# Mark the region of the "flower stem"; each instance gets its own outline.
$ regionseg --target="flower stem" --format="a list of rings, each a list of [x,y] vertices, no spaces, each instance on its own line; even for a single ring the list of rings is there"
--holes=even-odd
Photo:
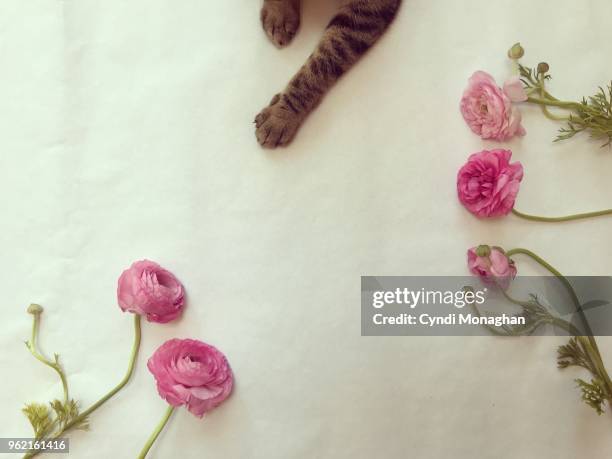
[[[607,209],[603,210],[584,213],[574,214],[566,216],[556,217],[545,217],[527,214],[521,212],[513,208],[512,213],[515,215],[526,220],[550,223],[555,222],[563,222],[584,219],[608,215],[612,215],[612,209]]]
[[[130,379],[133,372],[141,341],[141,316],[136,314],[134,316],[134,332],[135,334],[131,353],[127,371],[124,377],[117,386],[88,408],[71,421],[67,423],[63,428],[54,435],[53,438],[58,438],[75,426],[81,423],[93,412],[111,398],[125,386]],[[32,458],[39,454],[42,451],[35,451],[23,457]]]
[[[580,301],[572,286],[568,279],[549,263],[533,252],[527,249],[521,248],[516,248],[506,252],[507,257],[512,257],[512,255],[521,254],[525,255],[531,258],[551,273],[562,283],[569,294],[577,310],[581,315],[588,333],[592,336],[592,333],[584,315]]]
[[[549,111],[549,109],[544,105],[542,105],[541,108],[544,115],[549,119],[553,121],[569,121],[571,117],[565,116],[561,116],[555,115]]]
[[[64,404],[67,404],[69,397],[68,385],[66,376],[59,362],[58,355],[54,354],[54,362],[45,357],[38,349],[37,342],[41,312],[37,312],[33,314],[33,321],[30,341],[26,342],[27,347],[35,358],[44,364],[55,370],[59,376],[62,383]]]
[[[536,104],[546,106],[552,106],[571,110],[581,105],[579,103],[555,100],[554,98],[548,98],[543,99],[532,97],[528,97],[527,101]]]
[[[512,66],[512,73],[515,75],[520,75],[520,67],[518,58],[511,58]]]
[[[509,258],[513,255],[518,254],[522,254],[531,258],[555,276],[564,286],[568,292],[584,324],[586,330],[587,336],[577,336],[588,350],[593,362],[604,381],[608,389],[608,393],[612,395],[612,382],[606,370],[597,344],[585,315],[579,299],[574,289],[568,279],[549,263],[533,252],[527,249],[521,248],[515,248],[505,253]]]
[[[565,116],[560,116],[552,114],[549,110],[547,105],[541,105],[541,109],[544,115],[548,118],[554,121],[569,121],[571,117]],[[558,101],[554,98],[545,90],[545,79],[543,75],[539,78],[540,95],[542,100],[546,100],[548,95],[551,98],[548,100]]]
[[[134,331],[135,335],[127,371],[124,377],[117,386],[115,386],[112,390],[83,412],[74,420],[66,425],[64,432],[69,429],[74,425],[84,419],[111,398],[125,386],[130,379],[133,372],[141,341],[141,316],[135,313],[134,318]]]
[[[158,424],[141,451],[137,459],[144,459],[155,441],[167,423],[169,419],[174,411],[175,407],[171,405],[169,405],[162,419]]]

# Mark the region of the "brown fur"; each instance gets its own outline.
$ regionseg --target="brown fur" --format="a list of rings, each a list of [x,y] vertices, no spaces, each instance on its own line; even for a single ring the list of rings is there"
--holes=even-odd
[[[314,109],[338,78],[354,65],[357,61],[376,41],[385,31],[395,16],[401,0],[342,0],[339,11],[330,22],[318,46],[298,72],[291,80],[283,92],[275,95],[269,105],[258,114],[255,119],[257,140],[263,147],[274,148],[289,143],[308,114]],[[285,46],[292,40],[299,26],[300,14],[300,0],[265,0],[261,12],[261,19],[263,27],[270,40],[279,47]]]

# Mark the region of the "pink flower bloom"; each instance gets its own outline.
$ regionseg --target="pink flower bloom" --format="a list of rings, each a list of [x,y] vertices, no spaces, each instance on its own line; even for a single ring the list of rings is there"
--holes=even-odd
[[[457,188],[459,200],[470,212],[479,217],[496,217],[506,215],[513,209],[523,175],[523,167],[519,162],[509,163],[512,153],[508,150],[495,150],[489,151],[485,150],[481,152],[472,154],[465,165],[459,170],[457,178]]]
[[[220,404],[230,395],[233,385],[233,376],[227,360],[223,354],[214,347],[197,340],[187,339],[171,339],[158,348],[147,363],[148,368],[155,378],[159,395],[174,407],[185,405],[190,412],[200,417]]]
[[[484,245],[468,249],[467,255],[468,259],[468,266],[471,273],[481,278],[484,282],[498,284],[502,289],[507,289],[510,283],[516,276],[517,270],[513,261],[507,257],[504,251],[497,247],[491,247]]]
[[[507,86],[509,94],[498,87],[492,76],[485,72],[479,71],[473,74],[469,81],[468,88],[464,91],[460,106],[462,114],[470,128],[484,139],[491,139],[501,141],[507,140],[516,135],[524,135],[525,131],[521,124],[521,115],[519,110],[512,105],[512,99],[521,100],[522,96],[519,92],[515,81],[510,81]]]
[[[173,320],[182,314],[184,303],[184,289],[179,280],[171,273],[152,261],[143,260],[133,263],[131,267],[123,272],[118,281],[117,295],[119,305],[122,310],[145,316],[149,322],[165,323]]]

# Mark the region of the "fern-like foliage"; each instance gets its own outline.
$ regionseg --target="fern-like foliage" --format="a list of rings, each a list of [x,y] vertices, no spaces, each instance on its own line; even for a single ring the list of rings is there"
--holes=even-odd
[[[577,379],[578,386],[582,392],[582,400],[590,406],[595,409],[598,414],[602,414],[606,400],[609,404],[612,399],[612,393],[610,393],[604,381],[606,376],[598,366],[594,363],[589,351],[584,337],[579,338],[574,337],[569,340],[568,344],[559,347],[557,359],[559,368],[567,368],[573,366],[584,368],[590,372],[593,378],[590,383],[581,379]]]
[[[49,403],[54,412],[58,423],[62,429],[66,427],[66,425],[77,419],[79,415],[79,410],[77,402],[72,399],[65,403],[63,403],[57,399]],[[88,430],[89,426],[87,419],[84,419],[78,423],[78,425],[74,424],[74,428],[81,430]]]
[[[547,73],[540,73],[535,69],[528,67],[519,64],[520,78],[528,94],[534,94],[551,106],[556,106],[570,111],[565,127],[561,128],[555,142],[569,139],[581,132],[587,131],[592,138],[605,140],[603,146],[612,146],[612,82],[606,87],[599,87],[599,91],[595,95],[584,98],[578,102],[562,102],[550,95],[544,88],[544,82],[553,78]]]
[[[524,301],[510,300],[515,304],[521,307],[521,311],[512,316],[524,319],[524,324],[510,325],[505,324],[499,327],[495,327],[488,325],[484,326],[494,334],[505,336],[520,336],[531,335],[540,327],[549,324],[554,324],[558,325],[565,322],[553,316],[547,307],[545,307],[536,295],[531,294],[528,301]],[[490,316],[490,314],[480,311],[473,302],[472,307],[479,316]],[[569,327],[568,323],[565,327]]]
[[[569,340],[568,344],[560,346],[558,350],[557,360],[559,368],[566,368],[572,366],[578,366],[586,369],[592,372],[592,368],[588,354],[584,348],[575,337],[574,337]]]
[[[575,379],[582,392],[582,400],[594,409],[595,409],[598,415],[601,415],[604,411],[603,407],[608,397],[604,384],[598,379],[591,379],[591,384],[581,379]]]
[[[78,403],[72,399],[65,402],[56,399],[50,402],[48,406],[44,404],[36,403],[29,403],[22,410],[32,425],[35,439],[41,439],[50,438],[56,433],[63,431],[68,424],[75,423],[70,427],[80,430],[89,430],[89,423],[87,418],[82,419],[78,419],[79,413]]]
[[[541,326],[548,325],[559,327],[573,335],[567,344],[558,347],[557,363],[559,368],[567,368],[573,366],[585,369],[591,374],[592,378],[590,383],[578,378],[577,382],[582,392],[582,400],[596,410],[598,414],[603,413],[606,402],[612,403],[612,392],[605,381],[609,381],[605,368],[597,363],[596,345],[592,345],[592,338],[581,336],[579,330],[568,322],[554,315],[535,294],[530,295],[528,301],[521,301],[511,297],[508,293],[504,293],[506,298],[513,304],[521,307],[521,311],[515,316],[525,318],[525,323],[521,325],[494,327],[485,325],[493,334],[505,336],[515,336],[530,335]],[[478,315],[482,316],[487,314],[480,311],[474,302],[470,305]]]
[[[600,87],[598,93],[587,98],[583,98],[581,102],[574,105],[575,114],[570,114],[567,122],[567,126],[559,130],[559,134],[554,141],[559,141],[568,139],[583,131],[588,131],[592,138],[604,140],[603,147],[612,145],[612,82],[606,88]]]
[[[29,403],[22,410],[30,422],[34,432],[34,438],[39,439],[45,437],[53,427],[54,423],[48,406],[40,403]]]

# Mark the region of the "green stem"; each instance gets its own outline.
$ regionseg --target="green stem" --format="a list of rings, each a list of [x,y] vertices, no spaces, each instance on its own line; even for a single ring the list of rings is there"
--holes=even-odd
[[[572,324],[564,320],[559,318],[553,317],[552,319],[552,323],[553,325],[563,329],[569,333],[570,335],[575,336],[580,333],[578,329]]]
[[[516,75],[520,76],[520,67],[519,60],[516,58],[511,58],[512,66],[512,72],[515,76]]]
[[[571,117],[565,116],[561,116],[555,115],[549,111],[547,107],[543,105],[541,108],[544,115],[549,119],[553,121],[569,121]]]
[[[552,106],[567,109],[574,109],[578,106],[579,108],[580,103],[563,101],[556,100],[549,98],[542,99],[533,97],[528,97],[527,101],[536,104],[546,106]]]
[[[552,114],[548,109],[547,105],[541,105],[541,109],[544,115],[548,118],[554,121],[569,121],[570,117],[564,116],[560,116]],[[550,100],[557,101],[556,99],[551,96],[547,92],[545,88],[545,82],[543,76],[539,79],[540,95],[544,101],[548,96],[550,96]]]
[[[486,324],[482,325],[487,329],[493,334],[499,336],[507,336],[507,334],[499,331],[494,327],[490,325]],[[478,317],[482,317],[482,313],[481,312],[476,305],[475,301],[473,301],[469,303],[473,310],[474,310]],[[464,290],[473,292],[473,288],[471,287],[464,287]]]
[[[64,404],[68,403],[69,396],[68,385],[66,376],[61,366],[58,361],[58,357],[56,353],[54,362],[48,359],[38,350],[37,343],[38,333],[41,313],[33,313],[34,318],[33,321],[30,341],[26,343],[29,350],[34,357],[41,362],[56,371],[60,378],[63,386]]]
[[[605,368],[599,349],[585,315],[579,299],[574,289],[568,279],[549,263],[533,252],[527,249],[521,248],[515,248],[505,253],[509,258],[516,254],[522,254],[531,258],[555,276],[564,286],[568,292],[584,324],[587,335],[585,340],[583,335],[577,336],[591,352],[594,363],[598,369],[598,373],[603,377],[608,388],[609,393],[612,394],[612,382]]]
[[[134,318],[134,331],[135,335],[127,371],[124,377],[118,385],[91,406],[65,425],[62,429],[53,436],[53,438],[58,438],[75,426],[83,421],[92,413],[111,398],[125,386],[130,379],[133,372],[141,341],[141,316],[135,313]],[[23,456],[29,458],[34,457],[40,453],[38,452],[34,452],[27,456]]]
[[[507,257],[510,258],[514,255],[519,254],[525,255],[531,258],[551,273],[562,283],[569,294],[578,312],[581,313],[581,316],[585,323],[588,333],[592,334],[585,317],[578,297],[569,280],[550,264],[542,258],[530,250],[522,248],[516,248],[506,252]]]
[[[155,441],[167,423],[169,419],[174,411],[175,407],[169,405],[162,419],[158,424],[141,451],[137,459],[144,459]]]
[[[74,420],[66,425],[64,432],[77,423],[83,420],[107,401],[123,388],[129,381],[133,372],[141,341],[141,316],[137,314],[134,314],[134,331],[135,335],[127,371],[120,383],[99,400],[83,412]]]
[[[603,216],[612,215],[612,209],[608,209],[597,211],[575,214],[559,217],[545,217],[527,214],[521,212],[513,208],[512,213],[515,215],[526,220],[550,223],[555,222],[563,222],[584,219]]]
[[[547,91],[543,87],[543,96],[548,99],[557,102],[559,102],[559,99],[558,99],[553,96]]]

